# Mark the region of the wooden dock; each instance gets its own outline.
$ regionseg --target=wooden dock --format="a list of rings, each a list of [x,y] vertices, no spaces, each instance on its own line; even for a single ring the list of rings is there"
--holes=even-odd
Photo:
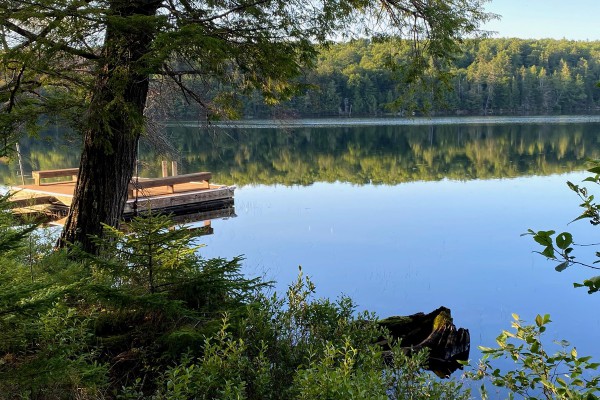
[[[157,178],[133,178],[130,184],[128,198],[124,210],[124,218],[127,219],[139,212],[150,210],[178,215],[200,213],[232,207],[235,186],[217,185],[210,183],[211,174],[206,172],[180,175]],[[12,194],[13,212],[20,215],[44,215],[57,222],[67,215],[72,202],[76,183],[76,175],[71,168],[63,170],[34,171],[35,182],[32,184],[15,186],[8,188]],[[55,181],[47,183],[42,182],[42,178],[56,178],[62,176],[68,177],[69,181]],[[63,176],[59,171],[64,171]]]

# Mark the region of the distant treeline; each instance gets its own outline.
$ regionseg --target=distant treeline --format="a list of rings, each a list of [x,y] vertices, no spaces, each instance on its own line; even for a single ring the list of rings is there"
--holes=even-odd
[[[257,118],[289,116],[304,117],[362,115],[374,116],[426,109],[434,114],[465,115],[556,113],[591,112],[600,111],[600,88],[596,85],[600,79],[600,42],[588,42],[561,40],[486,39],[465,41],[462,52],[445,71],[449,74],[448,91],[442,91],[443,86],[431,76],[424,79],[432,84],[418,87],[402,84],[403,68],[409,53],[409,42],[395,40],[379,41],[359,40],[342,44],[334,44],[322,50],[314,68],[306,72],[300,81],[308,87],[289,101],[274,107],[265,105],[259,93],[240,97],[244,116]],[[196,118],[195,110],[182,104],[176,108],[175,118]],[[405,101],[401,107],[389,107],[398,99]]]

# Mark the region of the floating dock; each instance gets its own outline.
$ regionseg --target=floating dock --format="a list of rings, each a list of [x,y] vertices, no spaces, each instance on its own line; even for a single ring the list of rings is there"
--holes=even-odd
[[[133,178],[129,186],[128,197],[124,210],[124,219],[130,218],[138,213],[150,210],[178,215],[186,214],[195,215],[195,220],[201,219],[202,214],[215,215],[215,211],[220,211],[221,217],[234,216],[233,207],[233,201],[235,186],[217,185],[210,183],[211,174],[207,172],[197,173],[156,178]],[[71,168],[62,170],[33,171],[34,184],[14,186],[9,188],[13,205],[13,212],[19,215],[44,215],[56,224],[60,224],[67,215],[73,200],[76,182],[76,175]],[[70,181],[56,181],[45,183],[41,179],[50,178],[55,180],[61,177],[68,177]]]

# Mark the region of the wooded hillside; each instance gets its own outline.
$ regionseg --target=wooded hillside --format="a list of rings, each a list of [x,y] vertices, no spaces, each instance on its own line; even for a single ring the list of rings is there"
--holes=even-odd
[[[447,92],[441,82],[425,77],[425,85],[419,86],[403,84],[403,77],[409,72],[402,68],[409,50],[407,42],[362,40],[341,44],[335,44],[322,49],[315,68],[304,72],[303,82],[308,87],[290,101],[273,108],[266,106],[259,94],[241,99],[244,117],[279,117],[288,115],[306,117],[349,115],[366,115],[373,116],[412,110],[454,115],[471,114],[485,115],[494,114],[572,113],[597,111],[600,106],[600,89],[596,86],[600,78],[600,42],[582,42],[563,40],[486,39],[464,41],[462,54],[457,57],[448,73]],[[176,110],[176,117],[195,117],[193,110],[182,106]]]

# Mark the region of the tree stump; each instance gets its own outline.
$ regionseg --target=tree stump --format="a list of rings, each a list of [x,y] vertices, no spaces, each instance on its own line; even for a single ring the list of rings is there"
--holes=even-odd
[[[457,360],[468,360],[470,349],[470,339],[469,330],[462,328],[457,329],[453,323],[450,309],[441,307],[428,314],[422,312],[407,316],[394,316],[382,320],[378,323],[387,329],[394,340],[400,340],[402,348],[406,349],[407,355],[425,348],[429,349],[428,369],[440,377],[447,377],[456,370],[463,367]],[[383,347],[389,349],[388,339],[382,337],[379,342]]]

